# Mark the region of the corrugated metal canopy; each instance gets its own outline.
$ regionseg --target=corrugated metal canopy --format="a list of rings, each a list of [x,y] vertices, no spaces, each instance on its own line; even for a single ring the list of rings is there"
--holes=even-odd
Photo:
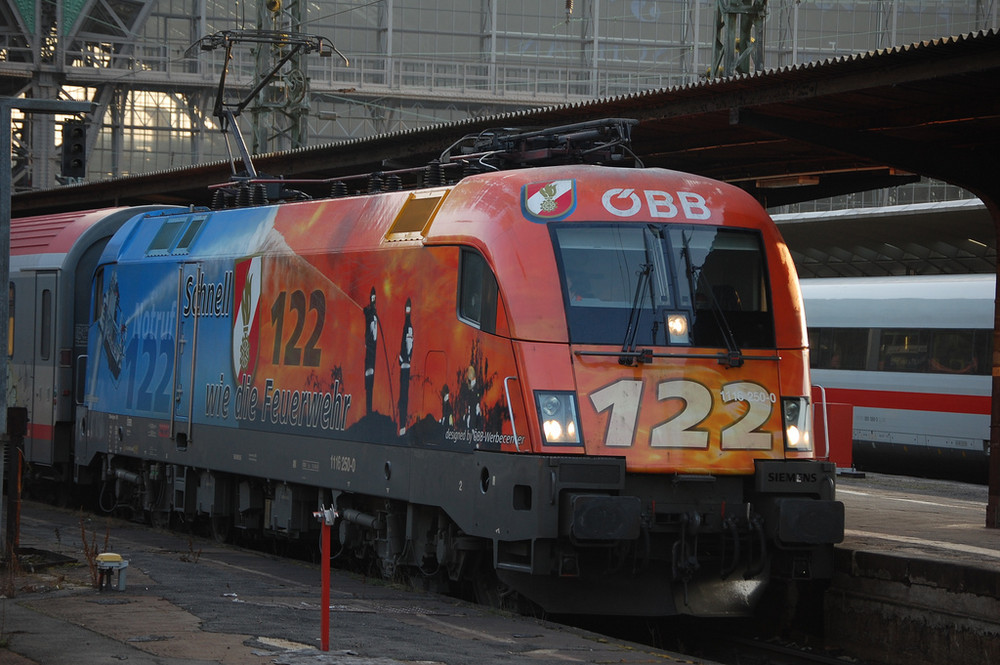
[[[791,252],[800,277],[839,277],[973,273],[996,273],[997,235],[992,217],[980,201],[974,200],[859,209],[774,216]]]
[[[1000,172],[1000,34],[990,31],[736,78],[595,101],[513,113],[259,157],[254,161],[259,172],[294,178],[320,178],[406,166],[421,166],[463,135],[501,126],[551,126],[607,117],[628,117],[640,120],[633,133],[635,151],[646,165],[689,171],[741,185],[770,206],[884,186],[914,179],[918,173],[970,189],[990,204],[996,194],[995,174]],[[209,203],[208,183],[228,180],[229,162],[216,163],[59,189],[14,195],[11,205],[15,216],[78,208],[144,203]]]

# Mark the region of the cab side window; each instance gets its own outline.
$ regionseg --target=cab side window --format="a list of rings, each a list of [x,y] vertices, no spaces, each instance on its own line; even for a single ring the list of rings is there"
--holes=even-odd
[[[486,261],[480,254],[471,250],[462,250],[459,268],[460,272],[458,302],[458,313],[460,319],[488,333],[495,334],[497,313],[498,289],[496,278]]]

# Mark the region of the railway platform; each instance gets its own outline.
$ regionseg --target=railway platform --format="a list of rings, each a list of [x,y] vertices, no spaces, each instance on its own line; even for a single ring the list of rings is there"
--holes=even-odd
[[[145,528],[128,522],[90,517],[28,502],[22,512],[20,571],[4,576],[0,609],[0,662],[4,665],[84,665],[122,661],[147,665],[274,663],[278,665],[392,665],[415,662],[460,665],[488,662],[535,664],[562,661],[585,663],[706,663],[694,658],[532,618],[515,616],[432,594],[415,592],[375,579],[332,571],[330,651],[320,652],[319,566],[215,544],[207,539]],[[824,594],[825,640],[868,663],[1000,663],[1000,532],[985,528],[986,487],[867,474],[864,478],[840,478],[837,495],[846,504],[846,539],[838,548],[836,577]],[[128,561],[127,586],[96,591],[83,543],[92,551],[112,550]]]
[[[825,640],[849,648],[854,655],[887,665],[978,664],[1000,662],[1000,530],[986,528],[987,486],[922,479],[869,474],[862,478],[841,477],[838,481],[838,498],[846,504],[845,540],[837,549],[835,578],[824,596]]]
[[[578,663],[706,663],[684,656],[536,619],[508,614],[435,594],[415,592],[377,579],[332,570],[330,651],[320,651],[320,571],[317,565],[216,544],[209,540],[144,527],[123,521],[87,517],[35,503],[23,505],[20,549],[28,551],[16,575],[3,581],[14,595],[0,600],[0,665],[104,665],[120,661],[135,665],[395,665],[405,663],[464,665],[503,663],[531,665],[563,661]],[[93,550],[111,549],[129,563],[125,590],[95,590],[83,543]],[[49,560],[62,564],[31,570]]]

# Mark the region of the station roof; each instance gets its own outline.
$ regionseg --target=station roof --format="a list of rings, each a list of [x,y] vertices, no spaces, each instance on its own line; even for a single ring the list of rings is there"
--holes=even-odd
[[[989,212],[978,199],[958,201],[792,214],[773,216],[788,245],[800,278],[977,273],[995,274],[997,263],[997,232]]]
[[[629,117],[640,121],[633,131],[633,149],[645,164],[700,174],[739,185],[770,207],[911,182],[925,176],[966,188],[994,207],[1000,195],[1000,33],[992,31],[947,38],[760,73],[623,96],[523,111],[255,157],[255,165],[259,173],[280,174],[287,178],[322,178],[424,165],[464,135],[504,126],[535,127],[562,125],[609,117]],[[211,196],[204,184],[229,180],[229,162],[216,163],[15,195],[12,199],[13,216],[106,206],[159,203],[208,205]],[[912,257],[934,258],[941,229],[910,217],[907,223],[885,221],[884,238],[860,238],[852,251],[857,258],[878,250],[878,244],[910,244]],[[986,251],[973,256],[976,271],[995,260],[996,238],[956,228],[950,250],[939,252],[953,262],[937,261],[940,269],[963,266],[966,238],[989,245]],[[832,241],[819,255],[796,257],[832,267],[842,253]],[[818,218],[783,231],[792,247],[823,219]],[[908,260],[903,256],[881,262],[883,268]]]

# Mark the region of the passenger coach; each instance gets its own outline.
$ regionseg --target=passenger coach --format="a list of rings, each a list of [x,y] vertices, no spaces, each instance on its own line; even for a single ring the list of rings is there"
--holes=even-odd
[[[802,281],[809,331],[813,382],[824,388],[827,401],[853,406],[853,460],[857,468],[894,473],[955,477],[986,482],[991,400],[992,343],[995,282],[994,275],[930,275],[918,276],[814,279]]]

